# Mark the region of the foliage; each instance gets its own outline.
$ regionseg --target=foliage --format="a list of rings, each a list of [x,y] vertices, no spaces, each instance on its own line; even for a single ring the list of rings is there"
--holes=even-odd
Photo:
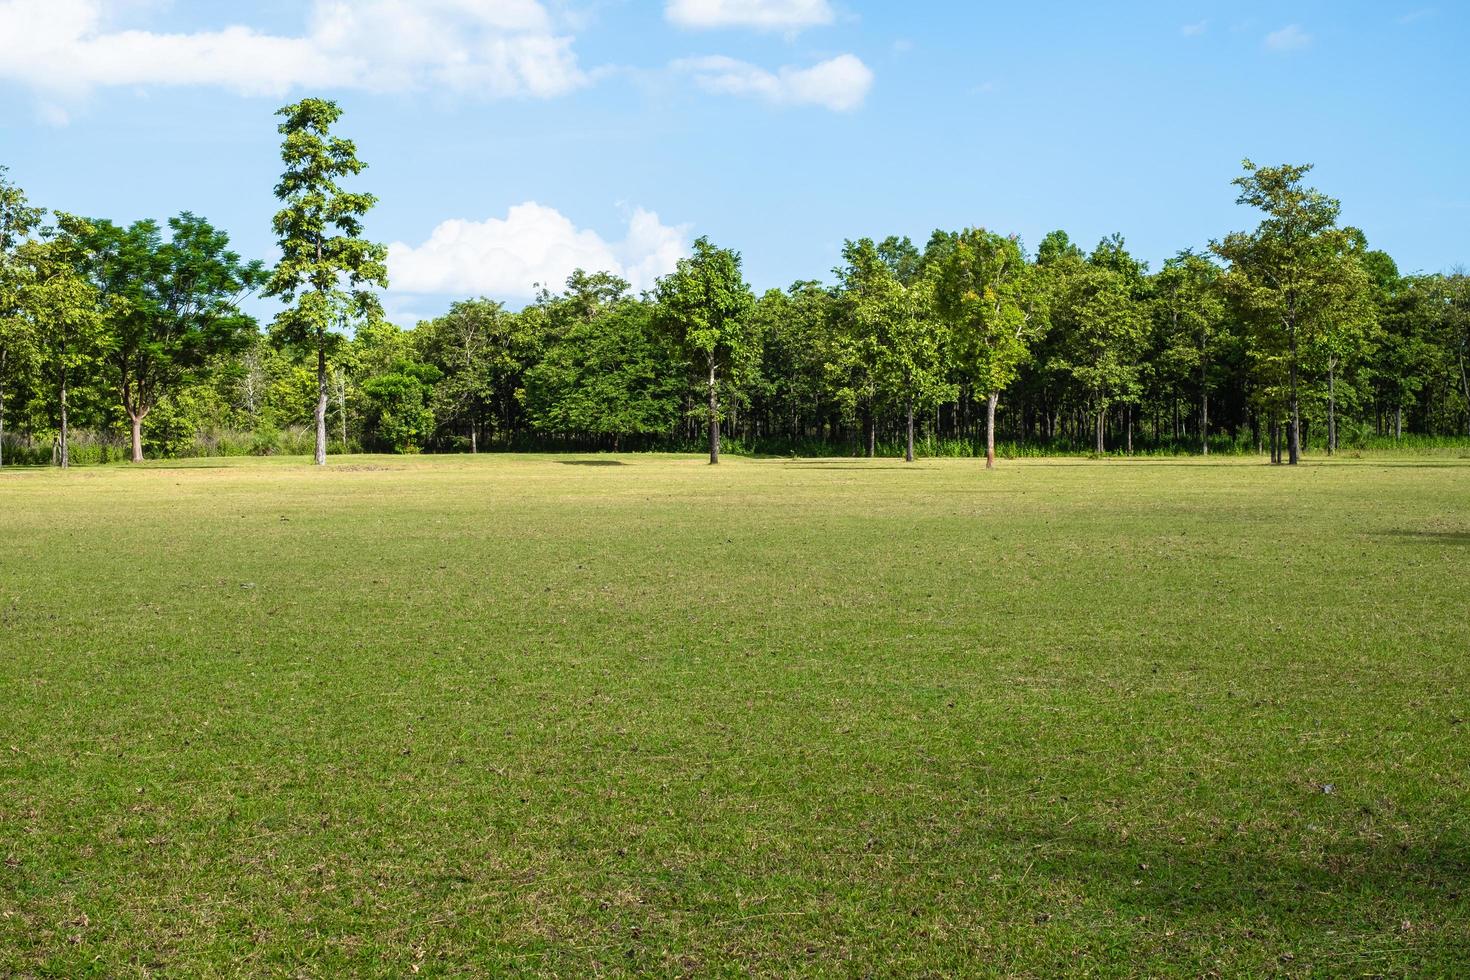
[[[372,287],[387,288],[386,247],[365,240],[363,218],[377,201],[371,194],[344,190],[341,180],[361,173],[366,165],[358,159],[354,143],[330,132],[343,113],[335,103],[311,97],[280,109],[284,172],[274,192],[283,205],[272,222],[282,256],[265,287],[264,296],[280,298],[288,306],[273,321],[272,334],[279,345],[315,357],[318,390],[316,455],[318,464],[325,463],[328,390],[328,364],[342,347],[348,328],[382,318],[381,304]]]
[[[142,220],[124,228],[107,221],[92,221],[85,242],[85,268],[108,306],[106,349],[110,380],[134,428],[133,460],[143,459],[141,425],[163,399],[177,395],[187,382],[198,379],[221,355],[239,353],[257,331],[254,319],[240,311],[239,301],[264,283],[266,274],[262,262],[244,262],[228,246],[228,236],[197,216],[186,212],[168,221],[169,236],[166,242],[156,221]]]

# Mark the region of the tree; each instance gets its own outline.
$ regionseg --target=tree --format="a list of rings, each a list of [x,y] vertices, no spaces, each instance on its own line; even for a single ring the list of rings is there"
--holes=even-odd
[[[986,434],[986,468],[995,468],[995,413],[1000,394],[1014,382],[1029,352],[1030,343],[1041,324],[1041,299],[1032,267],[1028,265],[1017,240],[980,229],[968,229],[956,235],[938,267],[937,307],[950,325],[961,370],[969,376],[977,391],[987,395]]]
[[[626,297],[571,325],[564,335],[549,346],[541,360],[526,373],[523,397],[534,426],[549,433],[578,432],[611,439],[614,452],[620,448],[622,436],[667,432],[678,417],[682,379],[668,349],[657,334],[651,306]]]
[[[5,168],[0,166],[0,466],[4,461],[4,449],[6,398],[12,383],[35,368],[37,349],[34,321],[25,316],[22,304],[28,279],[25,261],[20,250],[39,226],[44,213],[42,209],[29,206],[23,190],[8,181]]]
[[[55,460],[62,469],[70,467],[69,398],[74,382],[93,374],[103,354],[103,313],[98,292],[81,271],[88,259],[85,241],[93,230],[84,220],[58,212],[56,227],[43,230],[42,238],[24,243],[17,250],[23,277],[19,307],[35,342],[41,372],[44,376],[57,413],[58,435]]]
[[[471,453],[478,453],[478,434],[495,389],[492,379],[492,338],[497,320],[505,315],[502,304],[483,298],[453,303],[447,315],[420,323],[414,332],[414,346],[423,360],[436,366],[443,374],[443,379],[434,392],[436,416],[462,424],[468,435]]]
[[[1091,405],[1095,422],[1094,445],[1096,453],[1106,452],[1106,421],[1108,409],[1114,402],[1135,397],[1139,374],[1138,356],[1144,341],[1146,320],[1125,276],[1110,268],[1071,260],[1051,265],[1050,280],[1052,320],[1067,341],[1057,364],[1081,387]]]
[[[1461,272],[1442,278],[1436,293],[1434,303],[1439,334],[1446,350],[1451,353],[1458,368],[1460,388],[1467,420],[1467,433],[1470,433],[1470,367],[1470,305],[1470,276]]]
[[[362,392],[368,398],[372,432],[382,445],[396,453],[418,453],[434,429],[434,415],[430,404],[433,387],[442,375],[436,367],[402,359],[384,373],[376,374],[363,381]]]
[[[1167,261],[1155,278],[1153,292],[1155,317],[1161,339],[1159,361],[1184,373],[1192,373],[1199,383],[1199,429],[1201,453],[1209,455],[1211,368],[1225,325],[1225,304],[1220,282],[1222,270],[1205,256],[1186,249]]]
[[[289,306],[275,318],[271,331],[278,344],[315,356],[317,386],[315,463],[325,465],[327,440],[326,419],[329,395],[328,363],[341,347],[348,325],[371,321],[382,316],[380,300],[370,287],[387,288],[386,247],[363,239],[363,218],[377,201],[372,195],[345,191],[338,182],[365,170],[352,141],[330,134],[343,112],[331,101],[309,98],[277,111],[285,120],[277,129],[283,135],[282,158],[286,168],[274,194],[284,205],[272,223],[283,256],[268,282],[263,295],[280,298]]]
[[[1254,233],[1236,232],[1211,245],[1213,251],[1230,265],[1225,281],[1233,300],[1253,329],[1257,356],[1282,363],[1286,377],[1289,422],[1288,453],[1290,465],[1299,463],[1301,452],[1300,394],[1303,350],[1336,320],[1359,318],[1368,298],[1368,281],[1355,251],[1356,231],[1337,227],[1341,203],[1302,183],[1312,166],[1259,167],[1246,159],[1245,174],[1232,182],[1241,189],[1236,203],[1258,209],[1267,215]]]
[[[805,436],[809,419],[817,422],[819,429],[825,419],[836,419],[836,395],[828,383],[828,366],[833,352],[834,292],[815,281],[799,281],[785,291],[770,289],[758,300],[753,314],[761,349],[757,397],[768,432],[783,429],[792,444]]]
[[[858,336],[870,338],[877,392],[903,407],[906,423],[905,461],[914,462],[915,408],[933,402],[945,393],[943,365],[946,339],[933,312],[933,284],[928,278],[911,278],[906,285],[904,265],[889,260],[896,254],[901,258],[905,253],[876,245],[870,238],[847,242],[842,253],[847,265],[838,270],[841,291],[839,300]]]
[[[240,311],[239,301],[264,283],[266,273],[260,261],[245,263],[229,247],[228,235],[187,211],[168,221],[169,237],[166,242],[156,221],[144,220],[123,228],[106,221],[94,221],[87,242],[89,275],[110,307],[107,357],[122,408],[131,422],[131,461],[143,461],[142,424],[161,399],[199,377],[218,355],[240,352],[257,329],[254,319]]]
[[[721,373],[739,369],[756,352],[748,319],[755,300],[741,273],[741,258],[737,252],[716,247],[704,236],[695,241],[693,256],[679,260],[675,272],[658,280],[656,291],[662,321],[685,356],[707,370],[709,460],[712,465],[719,463],[720,441],[720,407],[719,380]]]

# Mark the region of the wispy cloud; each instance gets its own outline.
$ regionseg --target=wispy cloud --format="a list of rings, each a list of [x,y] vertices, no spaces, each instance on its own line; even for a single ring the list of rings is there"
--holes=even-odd
[[[1197,37],[1206,33],[1209,25],[1208,21],[1202,20],[1197,22],[1185,25],[1181,27],[1180,32],[1184,37]]]
[[[714,56],[683,59],[672,64],[675,70],[690,74],[701,88],[712,93],[757,97],[776,105],[814,105],[837,111],[851,111],[861,106],[873,84],[873,72],[853,54],[843,54],[807,68],[787,66],[771,71],[730,57]]]
[[[665,17],[670,23],[686,28],[701,29],[744,27],[768,30],[793,31],[808,27],[830,24],[835,20],[835,13],[828,0],[668,0],[665,7]]]
[[[1266,35],[1263,42],[1265,48],[1271,52],[1284,53],[1302,50],[1309,47],[1313,42],[1313,36],[1305,31],[1300,25],[1291,24]]]
[[[1436,8],[1428,7],[1414,10],[1406,13],[1397,18],[1398,24],[1407,25],[1417,23],[1435,16],[1438,12]]]

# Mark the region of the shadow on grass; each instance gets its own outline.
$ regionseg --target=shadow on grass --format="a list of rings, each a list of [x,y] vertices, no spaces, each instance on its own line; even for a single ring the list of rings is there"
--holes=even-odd
[[[1316,931],[1334,924],[1358,929],[1383,907],[1396,908],[1400,917],[1426,913],[1448,916],[1463,903],[1470,866],[1470,845],[1452,836],[1416,843],[1345,842],[1311,858],[1289,848],[1276,851],[1250,836],[1225,833],[1213,841],[1174,844],[1156,840],[1120,840],[1094,831],[1032,827],[1032,835],[1023,830],[1013,841],[1023,853],[1035,854],[1033,874],[1081,883],[1118,909],[1176,917],[1215,916],[1243,922],[1264,917],[1278,925],[1288,924]]]
[[[917,468],[913,464],[873,463],[799,462],[793,464],[812,469],[831,469],[857,471],[892,470],[909,470]]]
[[[619,466],[627,466],[625,462],[617,460],[558,460],[559,465],[574,466],[606,467]]]
[[[1433,541],[1466,545],[1470,545],[1470,531],[1440,531],[1398,529],[1390,531],[1377,532],[1378,536],[1396,538],[1408,540]]]

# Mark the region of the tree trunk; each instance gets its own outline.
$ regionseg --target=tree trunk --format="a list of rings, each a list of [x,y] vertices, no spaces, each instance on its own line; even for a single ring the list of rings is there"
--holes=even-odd
[[[1335,366],[1329,359],[1328,440],[1327,455],[1334,456],[1337,446],[1337,429],[1335,407]]]
[[[1201,417],[1201,436],[1202,454],[1208,457],[1210,450],[1208,438],[1209,428],[1209,399],[1208,390],[1202,392]]]
[[[1106,408],[1101,406],[1097,410],[1095,432],[1095,451],[1099,454],[1105,453],[1105,420]]]
[[[326,416],[329,399],[329,395],[325,351],[319,347],[317,368],[318,398],[315,413],[315,464],[321,466],[326,465],[327,441]]]
[[[1133,453],[1133,418],[1132,405],[1130,402],[1125,408],[1126,448],[1126,453],[1131,456]]]
[[[1301,433],[1298,382],[1297,341],[1295,332],[1293,329],[1290,347],[1290,426],[1288,436],[1288,457],[1289,465],[1296,465],[1300,462],[1301,448]]]
[[[876,448],[876,426],[871,401],[865,410],[865,431],[866,453],[869,459],[875,458]]]
[[[708,422],[709,464],[714,465],[719,463],[720,444],[719,411],[716,364],[712,357],[709,362],[708,389],[708,403],[709,417]]]
[[[346,455],[348,451],[347,430],[348,426],[347,422],[345,398],[346,379],[344,371],[339,370],[338,399],[342,453]]]
[[[3,383],[3,372],[0,372],[0,466],[4,466],[4,444],[5,402],[5,389]]]
[[[914,414],[912,393],[906,397],[906,448],[905,461],[910,463],[914,462]]]
[[[1394,438],[1397,442],[1402,436],[1402,405],[1395,406],[1394,427]]]
[[[473,419],[470,425],[471,454],[477,454],[477,447],[478,425]]]
[[[1462,389],[1466,404],[1467,418],[1467,432],[1470,432],[1470,374],[1467,374],[1466,362],[1463,348],[1459,356],[1459,363],[1462,382]]]
[[[58,465],[63,469],[69,468],[69,436],[68,413],[68,395],[66,375],[64,369],[61,375],[60,392],[60,424]]]
[[[140,463],[144,461],[142,446],[142,440],[141,427],[144,413],[136,413],[130,410],[128,414],[131,422],[131,462]]]
[[[999,392],[993,392],[988,396],[987,407],[986,430],[986,466],[987,470],[994,470],[996,461],[995,448],[995,416]]]

